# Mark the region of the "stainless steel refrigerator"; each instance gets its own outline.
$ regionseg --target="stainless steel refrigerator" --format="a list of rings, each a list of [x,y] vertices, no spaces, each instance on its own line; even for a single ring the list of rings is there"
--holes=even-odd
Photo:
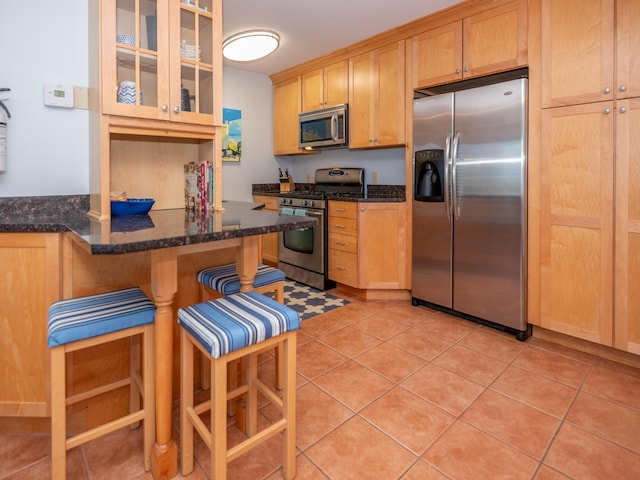
[[[527,240],[527,142],[527,80],[522,71],[480,81],[497,82],[478,86],[467,83],[458,84],[452,92],[440,93],[452,86],[428,91],[415,91],[413,127],[413,223],[412,296],[414,305],[424,304],[513,333],[522,341],[530,334],[526,316]]]

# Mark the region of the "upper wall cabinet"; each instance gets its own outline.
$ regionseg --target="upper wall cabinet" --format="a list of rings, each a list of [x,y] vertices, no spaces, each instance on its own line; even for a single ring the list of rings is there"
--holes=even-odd
[[[298,134],[298,114],[300,111],[301,87],[301,81],[299,75],[290,79],[274,84],[274,155],[288,155],[302,153],[299,147]]]
[[[221,88],[222,73],[217,61],[222,32],[218,29],[220,10],[216,0],[186,0],[182,1],[156,0],[119,0],[101,2],[100,17],[101,32],[100,39],[100,54],[96,60],[101,62],[101,90],[102,112],[106,114],[207,125],[220,124],[221,119],[213,117],[218,110],[214,104],[215,88]]]
[[[640,31],[637,27],[640,17],[640,6],[637,0],[575,0],[559,1],[542,0],[542,107],[549,107],[640,96],[640,64],[636,61],[640,54]]]
[[[302,75],[302,111],[309,111],[341,104],[348,102],[348,65],[347,61],[339,61],[323,68],[317,69]]]
[[[405,41],[399,41],[349,59],[349,105],[350,129],[349,148],[371,148],[404,145],[405,133],[404,83],[405,79]]]
[[[412,45],[413,73],[412,85],[414,89],[512,69],[527,64],[527,11],[526,2],[519,0],[504,5],[425,32],[413,37]]]

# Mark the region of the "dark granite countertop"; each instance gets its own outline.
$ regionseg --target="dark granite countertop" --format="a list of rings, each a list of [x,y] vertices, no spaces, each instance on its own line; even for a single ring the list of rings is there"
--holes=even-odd
[[[342,195],[328,195],[328,200],[337,200],[350,202],[367,203],[402,202],[406,201],[404,185],[367,185],[365,191],[365,195],[360,197],[349,197]],[[277,197],[288,195],[279,193],[278,184],[252,184],[252,195],[273,196]],[[296,190],[315,190],[315,184],[296,184]]]
[[[261,204],[231,201],[223,203],[224,211],[195,217],[186,213],[184,209],[152,210],[147,215],[115,216],[110,220],[99,221],[87,216],[88,206],[84,201],[70,203],[83,209],[78,210],[61,205],[67,197],[51,197],[48,202],[39,202],[40,197],[35,197],[36,208],[26,200],[0,199],[0,232],[73,232],[86,242],[92,254],[117,254],[208,242],[314,226],[317,220],[312,217],[284,215],[260,210]]]

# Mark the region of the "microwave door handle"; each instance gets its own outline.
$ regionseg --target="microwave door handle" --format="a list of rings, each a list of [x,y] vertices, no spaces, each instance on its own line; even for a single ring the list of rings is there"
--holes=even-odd
[[[338,119],[336,114],[335,114],[331,116],[331,136],[333,141],[337,141],[338,127]]]

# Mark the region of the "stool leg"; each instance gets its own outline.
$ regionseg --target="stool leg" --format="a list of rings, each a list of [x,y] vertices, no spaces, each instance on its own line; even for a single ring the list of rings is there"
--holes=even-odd
[[[296,451],[295,447],[296,435],[296,332],[292,331],[286,334],[286,339],[280,345],[284,344],[283,352],[285,368],[283,404],[283,418],[286,419],[287,425],[284,432],[283,447],[283,467],[285,479],[290,480],[294,478],[296,474]]]
[[[65,351],[64,346],[60,346],[52,348],[50,353],[51,369],[51,437],[52,459],[52,480],[66,480],[66,378]]]
[[[257,379],[257,353],[252,353],[247,357],[245,364],[245,378],[248,385],[248,391],[246,395],[246,432],[248,437],[254,436],[257,432],[257,407],[258,401],[257,397],[258,393],[254,379]]]
[[[281,390],[282,388],[284,374],[284,369],[283,356],[281,352],[283,345],[281,341],[275,349],[276,375],[275,382],[277,390]],[[274,291],[274,299],[280,303],[284,304],[284,282],[278,282]]]
[[[212,480],[226,480],[227,464],[226,456],[227,452],[227,416],[226,412],[227,406],[227,363],[225,357],[212,360],[211,373],[211,432],[212,436],[211,463]]]
[[[155,352],[154,325],[146,325],[143,337],[143,387],[144,395],[143,399],[144,403],[144,441],[145,471],[151,470],[151,456],[152,448],[155,442],[155,370],[154,366]]]
[[[136,380],[137,374],[141,371],[140,367],[141,363],[140,352],[141,347],[139,338],[136,336],[130,338],[129,342],[130,346],[130,377],[131,381],[130,385],[129,406],[129,412],[132,413],[140,410],[141,403],[140,401],[142,393],[140,390],[140,386]],[[140,426],[138,421],[137,423],[130,425],[130,429],[134,429]]]
[[[181,328],[181,379],[180,383],[181,387],[180,397],[181,401],[180,410],[180,429],[182,460],[181,463],[181,472],[183,476],[189,475],[193,470],[193,426],[187,415],[187,408],[193,408],[194,403],[193,392],[193,345],[187,337],[185,331]]]

